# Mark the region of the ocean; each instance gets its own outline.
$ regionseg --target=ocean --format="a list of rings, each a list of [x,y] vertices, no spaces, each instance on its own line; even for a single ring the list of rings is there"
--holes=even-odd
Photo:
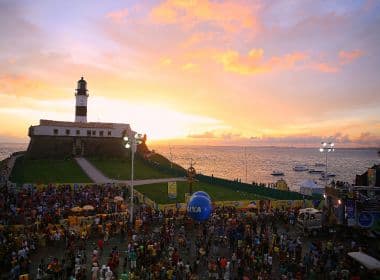
[[[320,174],[311,174],[307,172],[297,172],[293,171],[293,167],[298,164],[305,164],[312,168],[325,170],[325,167],[314,167],[315,163],[325,163],[325,154],[320,153],[318,148],[298,148],[266,147],[206,146],[153,146],[149,147],[162,154],[176,163],[186,168],[190,167],[190,162],[193,161],[194,167],[198,173],[229,179],[239,179],[243,182],[251,183],[254,181],[260,183],[275,183],[279,178],[283,178],[288,184],[290,188],[296,190],[299,183],[306,179],[314,180],[319,184],[323,186],[324,182],[319,180]],[[336,174],[335,180],[346,181],[350,183],[354,182],[355,175],[364,173],[367,169],[375,164],[380,164],[380,158],[377,153],[378,149],[340,149],[339,147],[333,152],[328,154],[328,173],[332,173]],[[0,143],[0,161],[14,152],[27,149],[27,144],[4,143]],[[273,170],[279,170],[285,173],[283,177],[275,177],[271,175]]]
[[[321,174],[311,174],[307,172],[299,172],[293,171],[293,167],[298,164],[304,164],[311,168],[325,170],[325,167],[314,167],[315,163],[325,163],[325,154],[319,153],[319,147],[315,148],[295,148],[273,147],[243,147],[229,146],[225,147],[215,146],[156,146],[155,150],[173,161],[186,168],[190,166],[191,159],[194,163],[194,167],[198,173],[229,179],[239,179],[243,182],[252,183],[253,181],[266,184],[275,183],[279,178],[283,178],[291,189],[298,190],[299,183],[307,179],[311,179],[321,186],[325,185],[324,181],[319,181]],[[333,173],[337,176],[333,179],[353,183],[355,179],[355,175],[364,173],[367,169],[375,164],[380,164],[380,158],[377,153],[378,149],[341,149],[337,148],[334,152],[328,153],[328,173]],[[275,169],[284,172],[284,176],[280,177],[270,175]]]

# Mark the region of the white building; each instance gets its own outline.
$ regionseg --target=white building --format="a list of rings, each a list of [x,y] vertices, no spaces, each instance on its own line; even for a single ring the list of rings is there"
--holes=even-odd
[[[78,82],[78,86],[76,90],[76,95],[75,122],[71,122],[47,120],[40,120],[40,124],[29,128],[29,135],[31,139],[28,149],[28,154],[32,157],[61,157],[81,155],[94,155],[92,156],[102,155],[119,156],[125,153],[125,149],[122,145],[122,139],[124,135],[132,136],[135,132],[132,131],[129,124],[117,123],[87,122],[87,100],[89,96],[87,89],[87,83],[82,77]]]

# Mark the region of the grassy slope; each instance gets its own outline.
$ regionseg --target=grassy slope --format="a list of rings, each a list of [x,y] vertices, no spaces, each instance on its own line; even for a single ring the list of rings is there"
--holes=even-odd
[[[179,202],[184,202],[184,194],[189,191],[188,182],[177,182],[177,199],[169,199],[167,196],[167,183],[163,183],[147,185],[138,186],[134,187],[140,192],[146,195],[146,196],[160,204],[163,204]],[[263,199],[264,197],[256,195],[252,193],[243,192],[237,192],[229,188],[221,186],[212,185],[200,182],[193,183],[193,192],[200,190],[207,192],[211,196],[212,200],[216,201],[241,200],[248,200]]]
[[[87,176],[77,164],[74,159],[61,160],[57,160],[41,159],[35,160],[25,159],[23,156],[17,159],[10,178],[11,181],[17,183],[28,183],[32,182],[37,183],[64,183],[81,182],[79,183],[92,182]]]
[[[128,180],[131,178],[131,159],[101,159],[89,158],[88,160],[106,176],[113,179]],[[161,172],[147,165],[141,160],[137,157],[135,157],[134,164],[134,179],[145,179],[168,178],[173,177],[172,175]]]

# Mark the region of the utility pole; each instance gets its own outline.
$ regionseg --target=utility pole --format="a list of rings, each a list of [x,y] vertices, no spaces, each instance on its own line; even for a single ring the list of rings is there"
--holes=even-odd
[[[190,166],[187,171],[187,178],[189,185],[189,193],[191,196],[193,192],[192,187],[193,182],[197,181],[196,180],[195,177],[196,175],[196,171],[194,167],[193,168],[193,163],[191,158],[190,165]]]

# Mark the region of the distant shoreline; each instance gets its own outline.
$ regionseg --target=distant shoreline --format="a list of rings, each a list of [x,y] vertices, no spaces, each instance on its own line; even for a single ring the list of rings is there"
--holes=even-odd
[[[227,148],[238,148],[236,147],[245,148],[270,148],[293,149],[317,149],[320,147],[318,146],[313,147],[297,146],[283,146],[267,145],[263,146],[251,145],[212,145],[190,144],[170,144],[171,147],[198,147]],[[336,149],[343,150],[380,150],[380,146],[378,147],[340,147],[338,145]],[[30,143],[26,142],[0,142],[0,146],[3,145],[27,145]],[[149,146],[154,147],[167,147],[170,145],[168,144],[153,144],[151,142]]]

